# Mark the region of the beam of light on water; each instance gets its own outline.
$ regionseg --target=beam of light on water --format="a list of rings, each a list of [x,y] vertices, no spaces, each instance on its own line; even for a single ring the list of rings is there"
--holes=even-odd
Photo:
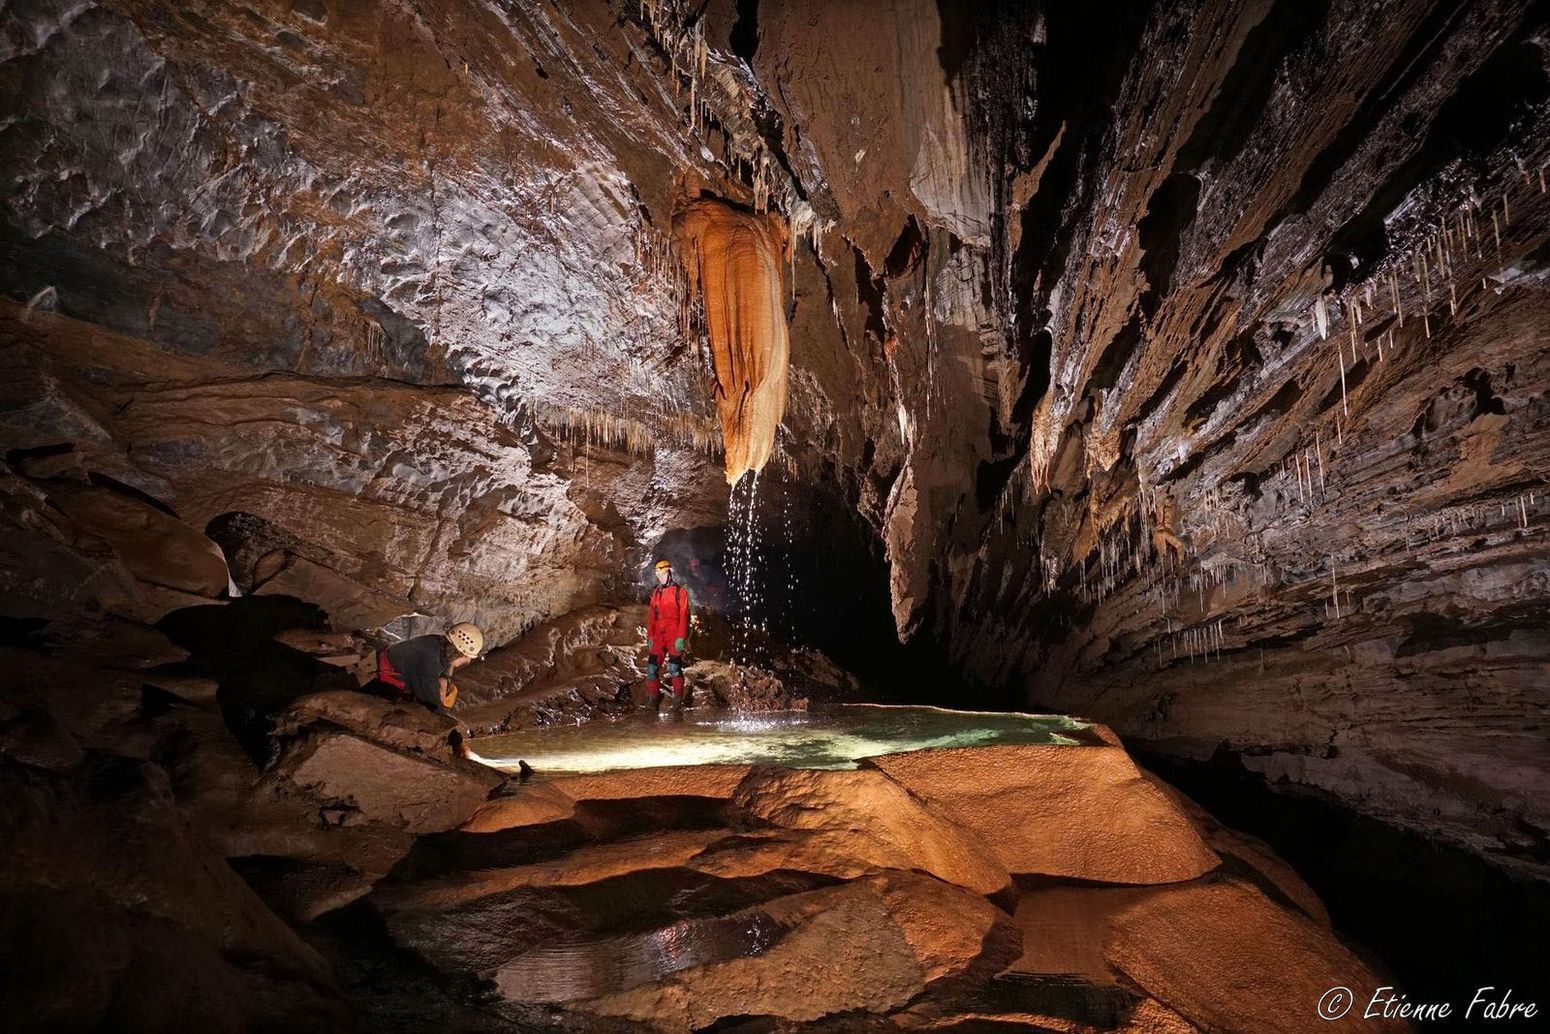
[[[1006,744],[1074,745],[1086,741],[1084,723],[1061,716],[992,712],[967,712],[916,706],[842,705],[817,711],[688,717],[678,720],[638,714],[615,722],[600,719],[578,726],[540,728],[478,741],[476,758],[494,767],[514,771],[520,758],[542,773],[589,772],[659,767],[725,764],[771,764],[799,768],[854,769],[862,759],[914,750]]]

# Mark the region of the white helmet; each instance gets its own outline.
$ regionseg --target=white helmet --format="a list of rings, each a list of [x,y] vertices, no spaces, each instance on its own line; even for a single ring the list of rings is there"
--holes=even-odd
[[[451,627],[446,633],[446,637],[460,653],[471,658],[477,658],[484,649],[484,637],[482,632],[474,623],[462,622]]]

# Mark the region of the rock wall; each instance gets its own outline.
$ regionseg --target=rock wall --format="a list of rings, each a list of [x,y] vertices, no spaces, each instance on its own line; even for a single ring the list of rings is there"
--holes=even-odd
[[[1550,209],[1543,183],[1548,95],[1544,11],[1522,4],[1163,5],[1113,22],[1052,10],[1022,26],[1043,39],[1031,117],[1008,103],[1002,86],[1019,23],[979,25],[957,81],[977,102],[989,147],[1011,165],[1006,252],[1014,329],[1007,342],[1028,365],[1004,447],[981,471],[977,504],[956,511],[957,537],[933,589],[934,627],[964,668],[991,686],[1025,687],[1032,703],[1097,715],[1154,749],[1198,759],[1226,749],[1271,779],[1321,788],[1365,812],[1456,839],[1508,865],[1542,873],[1547,769],[1542,722],[1550,667],[1546,593],[1547,303],[1543,273]],[[1068,60],[1079,41],[1148,55],[1141,63]]]

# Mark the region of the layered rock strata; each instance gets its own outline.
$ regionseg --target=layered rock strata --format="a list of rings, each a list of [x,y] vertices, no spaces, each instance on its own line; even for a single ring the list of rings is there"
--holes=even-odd
[[[428,838],[368,898],[393,938],[451,979],[473,977],[494,989],[496,1013],[568,1030],[623,1019],[651,1030],[688,1031],[738,1017],[830,1029],[936,1029],[967,1025],[1089,1030],[1305,1029],[1329,979],[1370,979],[1369,968],[1331,933],[1316,897],[1260,845],[1193,822],[1174,799],[1137,774],[1117,745],[930,750],[876,759],[853,772],[714,766],[624,771],[535,781],[487,804],[458,831]],[[1051,874],[1049,858],[1088,860]],[[1201,836],[1220,845],[1232,862],[1228,871]],[[1038,842],[1016,839],[1019,830],[1036,828]],[[999,805],[974,806],[999,788]],[[1071,821],[1039,821],[1063,810]]]

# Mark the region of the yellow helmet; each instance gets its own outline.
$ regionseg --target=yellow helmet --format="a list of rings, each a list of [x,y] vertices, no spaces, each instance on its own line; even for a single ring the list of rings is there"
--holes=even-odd
[[[669,559],[664,558],[657,561],[654,566],[654,570],[672,570],[672,565]]]
[[[446,637],[460,653],[471,658],[476,658],[484,649],[484,636],[482,632],[474,623],[462,622],[451,627],[446,633]]]

